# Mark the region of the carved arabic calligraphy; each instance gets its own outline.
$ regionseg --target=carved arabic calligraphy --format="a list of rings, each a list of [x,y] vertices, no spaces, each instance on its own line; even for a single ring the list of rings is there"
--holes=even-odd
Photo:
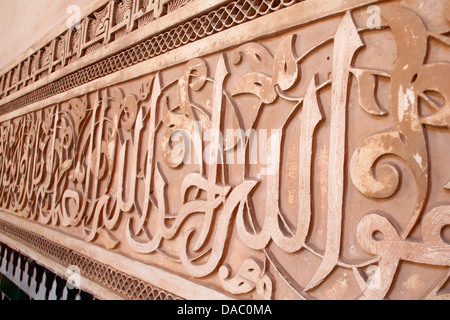
[[[275,296],[278,282],[282,282],[300,297],[312,297],[338,268],[350,269],[361,290],[360,298],[384,299],[391,287],[400,261],[443,267],[450,267],[449,245],[440,234],[450,222],[450,203],[431,208],[425,214],[430,184],[430,157],[426,132],[428,127],[448,128],[450,117],[450,88],[446,78],[450,64],[446,62],[425,63],[430,36],[442,38],[444,33],[430,33],[419,15],[404,7],[392,5],[381,8],[386,27],[394,36],[398,57],[392,72],[357,68],[354,61],[365,44],[363,34],[350,10],[341,16],[332,37],[312,46],[304,55],[297,54],[303,43],[300,31],[280,37],[273,50],[260,43],[248,43],[208,58],[195,58],[168,71],[164,70],[127,84],[110,87],[9,120],[0,125],[0,205],[5,210],[40,223],[70,230],[86,241],[100,244],[109,250],[129,250],[135,257],[161,255],[178,264],[187,276],[198,278],[214,277],[227,292],[237,295],[257,293],[260,298],[269,299]],[[392,164],[381,161],[387,155],[397,155],[407,166],[413,175],[417,190],[414,207],[405,226],[399,228],[395,219],[379,212],[368,212],[359,220],[354,231],[356,244],[371,257],[364,262],[350,263],[342,259],[344,219],[351,219],[355,213],[345,207],[346,191],[353,185],[365,199],[390,199],[401,187],[401,170]],[[348,146],[349,109],[355,107],[353,100],[358,101],[365,115],[382,119],[392,117],[395,128],[363,137],[353,151]],[[275,132],[270,138],[267,168],[250,162],[252,137],[246,133],[264,124]],[[302,283],[283,261],[299,257],[306,252],[320,259],[315,268]],[[332,54],[328,80],[316,71],[308,78],[304,69],[308,57],[313,56],[322,49]],[[319,209],[315,192],[316,154],[319,143],[326,144],[327,156],[322,188],[324,207]],[[121,28],[130,16],[153,10],[156,15],[167,1],[148,1],[135,8],[128,5],[120,8]],[[90,34],[83,33],[91,46],[102,40],[111,8],[105,6]],[[200,145],[200,154],[193,165],[173,156],[196,143],[197,130],[209,131]],[[384,112],[376,98],[377,76],[389,79],[389,112]],[[321,250],[311,244],[320,214],[325,230]],[[362,278],[361,270],[377,265],[378,286]],[[233,166],[226,161],[229,150],[241,151],[244,162]],[[287,186],[285,164],[290,160],[298,170],[291,177],[295,183]],[[183,132],[193,140],[183,141],[183,148],[175,148],[173,136]],[[292,195],[295,210],[289,210],[282,190],[295,189]],[[432,114],[421,115],[419,100],[436,107]],[[422,241],[411,241],[411,233],[420,221]],[[222,138],[226,129],[238,130],[237,141]],[[445,102],[440,105],[426,94],[430,91],[438,92]],[[244,248],[238,255],[228,249],[236,243]],[[356,81],[357,99],[352,94],[352,81]],[[298,150],[286,149],[288,138]],[[279,113],[264,123],[263,116]],[[259,167],[257,174],[248,167]]]

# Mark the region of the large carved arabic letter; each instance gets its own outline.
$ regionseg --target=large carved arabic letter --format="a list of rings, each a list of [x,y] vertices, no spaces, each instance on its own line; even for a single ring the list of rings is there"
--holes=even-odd
[[[87,174],[86,172],[88,191],[90,184],[89,182],[92,177],[93,183],[93,189],[84,194],[85,198],[90,199],[96,199],[97,195],[100,176],[100,159],[102,155],[101,147],[103,139],[106,111],[109,103],[108,98],[108,94],[106,90],[97,93],[97,104],[99,108],[96,107],[92,116],[91,129],[92,130],[89,147],[89,153],[86,159],[88,167]],[[104,198],[98,203],[90,204],[84,219],[85,237],[86,241],[90,242],[95,239],[100,222],[100,214],[109,199]],[[97,109],[99,117],[97,120]]]
[[[32,123],[34,119],[33,114],[30,114],[25,117],[24,125],[22,127],[22,135],[19,141],[22,141],[22,145],[20,149],[21,153],[20,158],[20,164],[19,166],[20,174],[17,175],[17,180],[15,185],[18,187],[17,192],[14,196],[14,208],[16,212],[24,212],[25,207],[27,203],[27,186],[29,185],[31,177],[31,159],[33,155],[34,136],[32,128],[30,128]]]
[[[310,179],[312,160],[312,148],[314,132],[322,117],[317,99],[316,77],[314,77],[309,86],[304,100],[300,99],[296,107],[303,103],[303,110],[301,118],[302,127],[300,131],[299,142],[299,167],[301,168],[299,180],[299,206],[296,230],[287,235],[282,231],[279,217],[281,213],[279,207],[279,186],[280,182],[279,171],[271,173],[267,175],[266,207],[263,227],[261,231],[253,234],[248,231],[244,221],[243,210],[238,213],[236,225],[241,239],[251,248],[257,250],[265,249],[271,238],[283,250],[290,253],[298,251],[304,244],[309,229],[311,212],[311,183]],[[293,50],[294,36],[284,39],[277,49],[274,64],[274,77],[272,81],[273,86],[277,85],[283,90],[289,89],[298,78],[298,68]],[[282,135],[280,134],[277,141],[271,141],[271,162],[277,166],[280,165],[280,150]]]
[[[215,189],[217,181],[217,174],[219,158],[223,156],[218,153],[223,149],[220,130],[222,121],[223,105],[224,94],[223,93],[225,79],[229,74],[223,54],[218,63],[216,71],[213,94],[213,106],[211,122],[211,127],[212,135],[210,145],[210,149],[208,169],[207,168],[208,176],[207,203],[205,213],[205,219],[197,242],[194,247],[194,251],[199,250],[203,245],[209,232],[212,221],[214,216],[214,212],[216,208],[212,205],[217,194],[213,191]]]
[[[404,240],[413,228],[422,212],[428,190],[428,182],[429,170],[427,149],[426,142],[418,111],[418,96],[419,92],[414,91],[421,87],[412,86],[412,89],[407,89],[414,81],[416,76],[422,72],[429,72],[430,66],[426,67],[422,65],[425,59],[427,52],[427,33],[424,25],[420,18],[413,12],[407,9],[399,7],[391,7],[392,11],[383,12],[383,16],[388,20],[389,24],[397,39],[399,56],[396,68],[393,74],[391,100],[392,106],[398,103],[397,108],[394,107],[393,113],[398,124],[399,130],[405,139],[406,143],[405,149],[406,153],[405,158],[413,171],[415,176],[418,187],[416,206],[412,217],[401,236]],[[406,18],[409,19],[407,32],[404,27]],[[432,81],[429,85],[436,85]],[[401,19],[397,16],[402,15]]]
[[[350,12],[347,12],[338,28],[334,40],[333,63],[332,79],[333,83],[332,90],[331,113],[330,144],[328,178],[328,203],[327,226],[327,239],[325,252],[322,263],[310,282],[305,289],[306,291],[311,289],[318,285],[333,269],[339,260],[343,203],[344,187],[344,171],[346,131],[346,121],[349,78],[353,57],[356,52],[363,44],[352,19]]]
[[[265,212],[263,226],[261,232],[250,233],[247,229],[245,221],[243,208],[241,208],[237,214],[236,225],[241,241],[246,244],[250,248],[256,250],[262,250],[267,246],[274,233],[274,229],[279,228],[279,224],[278,217],[280,213],[279,204],[279,186],[280,182],[279,175],[279,170],[275,173],[267,175],[266,191]],[[271,150],[272,154],[270,154],[270,160],[277,164],[279,167],[280,155],[281,150],[278,147],[278,150]],[[282,134],[279,134],[277,140],[272,142],[279,146],[281,145]]]
[[[147,160],[145,176],[145,189],[144,204],[139,223],[137,235],[142,229],[148,239],[144,242],[140,241],[135,238],[131,229],[131,225],[133,218],[129,219],[126,231],[126,239],[129,246],[135,251],[141,253],[151,253],[159,247],[162,238],[163,238],[166,226],[165,223],[165,213],[166,215],[164,194],[165,182],[158,167],[153,173],[154,161],[154,152],[155,144],[157,111],[158,101],[161,94],[161,80],[160,74],[157,74],[153,86],[150,101],[150,124],[147,151]],[[156,234],[151,236],[149,230],[144,226],[144,222],[147,221],[149,215],[153,210],[151,203],[151,185],[154,173],[156,177],[154,185],[156,197],[156,208],[154,208],[158,217],[158,222]]]
[[[203,88],[208,74],[208,69],[206,63],[201,59],[193,59],[186,64],[183,74],[178,81],[178,89],[177,93],[178,99],[178,106],[182,113],[176,113],[169,109],[167,99],[162,99],[162,105],[161,114],[163,122],[168,128],[161,142],[164,160],[170,167],[174,168],[178,167],[181,163],[175,160],[170,149],[170,141],[174,133],[178,130],[183,130],[189,133],[192,138],[194,135],[194,122],[196,119],[193,110],[193,106],[201,110],[201,107],[197,106],[191,102],[189,91],[189,87],[197,91]],[[191,78],[194,78],[191,83],[189,83]]]
[[[374,300],[383,299],[389,289],[395,274],[399,260],[400,260],[402,243],[397,231],[387,219],[379,215],[374,214],[364,217],[358,226],[357,231],[358,240],[364,250],[373,254],[377,254],[380,258],[378,265],[379,269],[378,274],[379,280],[369,286],[363,294],[363,299]],[[379,237],[383,239],[383,242],[378,241]],[[376,234],[381,231],[382,234]]]
[[[134,125],[134,134],[130,140],[126,140],[124,144],[121,147],[120,151],[121,159],[119,162],[119,189],[117,194],[120,210],[124,212],[129,212],[132,210],[135,200],[135,192],[137,175],[138,157],[140,146],[141,136],[141,132],[144,127],[143,121],[144,117],[142,107],[138,112],[136,118],[137,106],[137,99],[133,96],[128,96],[123,100],[121,110],[127,110],[128,118],[124,121],[122,121],[122,128],[127,131],[131,131],[131,129]],[[129,175],[129,179],[126,179],[128,171],[125,167],[125,157],[129,149],[131,149],[132,158],[128,165],[131,167]]]
[[[88,201],[91,187],[91,167],[93,163],[91,160],[94,147],[95,125],[98,112],[101,110],[99,97],[99,93],[97,91],[97,101],[92,111],[87,114],[90,114],[89,128],[91,128],[91,132],[83,136],[78,143],[75,168],[74,169],[70,176],[70,181],[82,184],[82,192],[73,191],[69,189],[63,194],[62,213],[63,219],[72,226],[77,226],[84,219],[89,219],[91,215],[93,208],[91,201]],[[75,201],[77,211],[72,213],[68,213],[65,207],[66,203],[69,201]],[[87,108],[86,101],[84,105],[85,111]]]
[[[317,92],[316,87],[318,78],[314,76],[310,83],[305,97],[303,103],[303,107],[301,119],[301,127],[299,141],[299,169],[300,167],[298,186],[298,198],[299,206],[297,220],[296,229],[292,236],[287,236],[283,234],[278,223],[274,233],[274,240],[277,245],[286,252],[291,253],[298,251],[303,247],[309,230],[312,208],[311,185],[312,158],[314,133],[318,125],[323,118],[317,99]]]
[[[185,250],[182,250],[180,257],[182,263],[186,270],[194,277],[203,277],[214,271],[218,264],[222,256],[226,240],[229,236],[229,228],[232,216],[239,204],[246,200],[248,195],[257,182],[249,181],[245,181],[234,189],[226,199],[225,198],[231,188],[223,186],[218,189],[217,183],[218,163],[223,154],[219,154],[223,149],[220,137],[220,130],[222,122],[222,118],[224,94],[224,83],[228,73],[224,55],[222,55],[217,65],[214,84],[213,97],[213,106],[211,122],[212,135],[209,150],[208,177],[206,181],[206,186],[207,198],[204,210],[205,214],[203,223],[199,233],[198,239],[194,245],[193,252],[198,251],[203,247],[208,236],[212,231],[212,222],[215,215],[215,211],[218,207],[216,203],[217,198],[222,198],[223,207],[218,214],[216,223],[217,227],[213,236],[212,244],[200,257],[210,251],[209,257],[207,262],[203,264],[195,264],[196,258],[190,258],[188,253],[190,240],[195,228],[184,235]],[[196,174],[200,182],[204,179]]]
[[[135,206],[141,216],[137,230],[141,230],[147,218],[151,211],[150,206],[151,198],[151,191],[154,168],[155,164],[154,165],[155,142],[157,123],[157,106],[161,93],[161,76],[159,72],[155,77],[148,85],[149,86],[153,85],[151,88],[151,94],[149,103],[148,112],[150,114],[149,123],[149,133],[146,151],[146,161],[144,177],[145,177],[144,200],[143,207]],[[145,100],[149,94],[144,94],[141,99]]]
[[[57,126],[59,117],[60,103],[56,107],[52,108],[52,112],[48,114],[47,122],[45,123],[49,125],[49,139],[51,143],[47,145],[45,157],[46,178],[41,188],[42,191],[45,195],[45,203],[42,208],[41,219],[44,224],[50,224],[52,217],[51,206],[54,207],[54,200],[51,204],[49,197],[52,197],[54,199],[56,185],[51,189],[52,181],[57,174],[54,172],[58,170],[55,165],[55,157],[56,159],[55,150],[56,138]],[[49,124],[53,123],[53,125]]]
[[[414,90],[423,89],[423,85],[414,86],[414,82],[423,69],[422,65],[427,51],[427,32],[420,18],[413,12],[408,9],[396,6],[387,6],[382,13],[395,36],[397,43],[398,59],[391,78],[391,111],[398,130],[378,134],[367,138],[355,152],[352,158],[350,168],[353,183],[360,192],[371,198],[388,198],[398,189],[399,175],[396,168],[388,164],[382,164],[377,169],[376,179],[372,168],[375,162],[384,155],[391,154],[397,155],[406,162],[414,175],[417,186],[417,198],[415,208],[407,226],[402,233],[402,239],[406,239],[412,229],[416,223],[423,209],[428,189],[428,157],[425,137],[418,111],[418,94],[422,93]]]
[[[256,181],[248,181],[244,181],[244,182],[233,189],[233,190],[227,198],[219,215],[216,222],[217,226],[217,229],[211,244],[211,248],[207,251],[211,251],[207,262],[203,264],[197,264],[190,258],[188,253],[189,243],[192,235],[195,230],[193,229],[188,232],[184,237],[185,250],[182,250],[180,257],[182,264],[189,274],[195,277],[204,277],[212,273],[216,268],[222,257],[226,241],[229,237],[229,229],[232,220],[233,214],[238,206],[241,211],[243,207],[242,204],[246,201],[248,196],[257,183]]]

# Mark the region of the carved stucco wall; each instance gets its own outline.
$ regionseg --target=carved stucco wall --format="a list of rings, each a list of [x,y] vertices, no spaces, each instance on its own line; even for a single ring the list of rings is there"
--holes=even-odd
[[[0,0],[0,31],[1,29],[0,38],[1,43],[5,44],[0,52],[0,68],[4,67],[20,54],[25,51],[60,24],[70,18],[72,12],[67,12],[68,7],[75,5],[81,7],[92,1],[84,0],[60,0],[56,1],[50,0],[43,0],[39,1],[33,0]]]
[[[447,1],[318,1],[308,0],[168,1],[163,8],[150,1],[107,1],[81,23],[81,30],[67,30],[2,73],[0,92],[0,240],[17,248],[63,275],[67,266],[79,265],[86,288],[103,298],[147,299],[156,291],[172,297],[192,299],[401,299],[448,298],[450,197],[449,140],[450,105],[449,58],[450,7]]]

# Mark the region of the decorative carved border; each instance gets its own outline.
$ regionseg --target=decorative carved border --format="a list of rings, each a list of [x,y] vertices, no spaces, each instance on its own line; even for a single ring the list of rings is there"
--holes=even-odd
[[[3,105],[0,110],[0,115],[10,112],[27,105],[69,90],[94,80],[121,70],[198,40],[254,19],[293,5],[304,0],[235,0],[230,3],[196,18],[165,31],[112,56],[77,71]],[[55,63],[53,54],[48,53],[47,64],[41,67],[39,72],[30,70],[30,57],[15,68],[6,73],[1,77],[0,98],[4,98],[38,80],[41,73],[49,74],[55,71],[53,66],[64,61],[68,57],[61,57]],[[93,45],[84,37],[77,46],[79,52],[76,56],[78,59],[92,51],[82,49]],[[190,1],[184,0],[173,6],[168,6],[173,11]],[[117,0],[111,0],[110,4],[104,8],[113,7],[113,3],[117,3]],[[84,21],[81,24],[84,30],[88,23]],[[132,8],[140,0],[133,0]],[[108,29],[101,34],[107,37]],[[56,38],[52,44],[54,52]],[[70,48],[68,54],[75,55]],[[23,65],[28,66],[24,72]],[[121,0],[126,3],[132,0]],[[59,38],[66,39],[66,35]],[[66,32],[72,33],[73,29]],[[50,51],[43,48],[45,52]]]
[[[102,46],[113,42],[124,35],[130,33],[163,16],[175,11],[192,0],[165,0],[161,1],[147,0],[113,0],[104,1],[79,22],[69,21],[65,24],[73,23],[75,24],[44,45],[31,55],[24,59],[20,63],[3,74],[0,94],[7,96],[11,93],[19,90],[55,71],[59,68],[63,68],[84,56],[88,55]]]
[[[176,295],[154,286],[139,279],[102,263],[66,247],[44,238],[44,237],[9,223],[4,221],[0,220],[0,232],[16,240],[29,247],[35,251],[48,257],[65,267],[78,266],[83,276],[88,278],[130,300],[183,300]]]

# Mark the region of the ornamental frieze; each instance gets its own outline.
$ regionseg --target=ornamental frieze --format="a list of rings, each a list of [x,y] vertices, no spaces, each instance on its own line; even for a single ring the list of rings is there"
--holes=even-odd
[[[113,269],[141,280],[148,265],[201,287],[234,299],[447,299],[450,258],[450,171],[448,167],[450,107],[450,38],[450,7],[446,1],[354,1],[350,4],[337,3],[327,12],[325,1],[292,1],[205,38],[216,46],[207,54],[196,54],[203,43],[197,39],[179,50],[186,52],[182,59],[168,49],[139,63],[143,66],[155,63],[160,67],[138,73],[139,64],[99,76],[101,81],[93,80],[26,102],[0,117],[0,226],[0,233],[48,256],[45,244],[77,250],[92,261],[111,266],[113,258],[138,262],[142,271],[127,269],[125,261]],[[65,66],[72,59],[67,52],[80,56],[98,49],[118,37],[126,37],[142,24],[150,24],[167,13],[167,1],[123,1],[115,1],[82,21],[82,28],[73,30],[24,63],[37,76]],[[267,35],[241,41],[238,34],[252,33],[284,15],[288,21],[298,18],[298,25],[267,31]],[[193,289],[181,287],[172,277],[161,288],[182,298],[191,298]],[[17,69],[1,80],[19,86],[25,73]],[[28,242],[18,229],[37,234],[43,241],[41,247]],[[115,292],[114,286],[90,274],[84,276]],[[54,255],[52,259],[60,265],[77,263]],[[81,38],[76,52],[71,43]],[[70,248],[70,238],[81,245]],[[151,10],[153,19],[145,19]]]

